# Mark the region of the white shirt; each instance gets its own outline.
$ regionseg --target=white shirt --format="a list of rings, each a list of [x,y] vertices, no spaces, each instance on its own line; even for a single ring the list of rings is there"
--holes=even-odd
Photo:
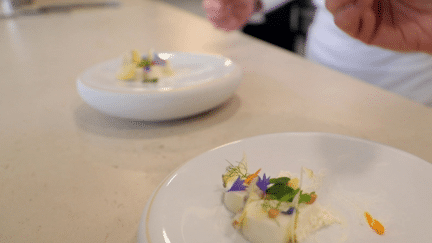
[[[333,21],[333,15],[326,9],[324,0],[313,0],[317,8],[313,22],[308,32],[306,48],[306,57],[309,59],[341,72],[388,90],[399,94],[421,103],[432,106],[432,56],[424,53],[400,53],[373,46],[367,45],[351,37],[336,26]],[[261,0],[263,4],[263,13],[269,12],[290,1],[284,0]]]

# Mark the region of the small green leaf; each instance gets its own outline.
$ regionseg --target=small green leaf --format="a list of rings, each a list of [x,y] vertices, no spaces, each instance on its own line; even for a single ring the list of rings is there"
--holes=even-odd
[[[275,184],[268,188],[267,187],[266,193],[269,194],[276,195],[289,193],[290,192],[289,189],[291,188],[287,188],[287,186],[283,184],[281,184],[277,183],[279,184]]]
[[[267,189],[266,192],[269,196],[271,199],[281,201],[288,202],[292,202],[292,201],[295,196],[299,191],[299,189],[294,190],[294,189],[290,187],[285,184],[283,184],[277,183],[279,184],[275,184]]]
[[[312,192],[308,194],[307,193],[303,194],[304,193],[300,192],[299,204],[301,203],[305,203],[310,201],[311,199],[311,195],[316,193],[314,192]]]
[[[292,202],[292,201],[295,196],[295,194],[288,194],[284,195],[281,199],[280,197],[280,201],[285,202]]]
[[[147,59],[143,59],[138,65],[138,67],[144,67],[152,65],[151,64],[151,62]]]
[[[158,81],[158,78],[155,78],[151,79],[144,79],[143,82],[154,83]]]
[[[305,203],[310,201],[311,200],[311,196],[307,194],[301,194],[299,200],[299,204],[301,203]]]
[[[277,178],[271,178],[269,182],[272,184],[287,184],[290,180],[290,178],[286,177],[281,177]]]
[[[292,202],[295,196],[299,191],[299,189],[295,189],[297,190],[294,190],[288,194],[284,195],[281,199],[280,197],[280,201],[287,202]]]

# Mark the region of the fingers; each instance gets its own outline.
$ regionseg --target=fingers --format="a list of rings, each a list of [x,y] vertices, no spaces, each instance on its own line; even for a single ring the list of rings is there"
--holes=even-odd
[[[432,7],[429,7],[423,12],[417,9],[420,5],[413,6],[404,2],[413,2],[409,0],[402,1],[382,0],[326,0],[326,6],[333,15],[335,24],[341,29],[353,37],[367,44],[378,46],[388,49],[404,52],[411,51],[422,51],[428,53],[432,51],[432,45],[430,45],[430,41],[432,34],[430,27],[431,18],[424,15],[431,12]],[[432,0],[423,0],[427,2]]]
[[[352,4],[348,4],[344,6],[342,7],[344,8],[339,8],[334,14],[334,21],[337,26],[342,30],[350,35],[354,37],[357,37],[361,28],[363,23],[361,17],[361,12],[357,5]]]
[[[354,5],[356,2],[356,0],[329,0],[325,1],[326,8],[334,15],[339,11],[344,8],[348,5]]]
[[[376,17],[372,9],[367,8],[363,11],[362,18],[362,25],[360,29],[359,30],[357,38],[367,44],[371,44],[377,33],[377,28],[376,23],[377,25]]]
[[[207,18],[211,19],[219,17],[222,13],[223,8],[222,6],[222,2],[219,0],[205,0],[202,2],[202,6],[205,12],[206,12]]]
[[[376,35],[376,26],[377,22],[376,19],[377,17],[373,11],[372,7],[374,0],[328,0],[325,5],[334,16],[334,21],[337,26],[342,30],[353,37],[362,41],[366,43],[371,43],[373,39]]]
[[[222,22],[219,26],[219,28],[224,30],[227,31],[231,31],[239,29],[241,25],[236,19],[229,18]]]
[[[223,29],[227,31],[237,30],[245,25],[253,12],[255,0],[204,0],[202,3],[203,7],[210,22],[217,28]]]
[[[205,0],[201,3],[206,13],[206,16],[208,20],[212,23],[214,27],[224,29],[227,31],[232,30],[226,25],[228,25],[232,26],[232,22],[228,24],[229,20],[229,16],[227,16],[225,5],[225,3],[221,0]]]

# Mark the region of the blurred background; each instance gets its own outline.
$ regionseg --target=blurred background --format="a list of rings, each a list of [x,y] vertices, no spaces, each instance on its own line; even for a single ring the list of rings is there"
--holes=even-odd
[[[304,57],[305,51],[305,46],[307,31],[313,19],[315,9],[310,0],[294,0],[271,12],[267,13],[262,21],[251,23],[246,26],[242,29],[244,33],[278,46],[298,54]],[[114,2],[111,0],[0,0],[0,13],[4,16],[13,15],[13,8],[20,8],[38,4],[43,5],[81,3],[104,2]],[[202,0],[153,0],[156,1],[161,1],[183,9],[194,14],[205,17],[205,13],[202,7]]]
[[[247,34],[268,42],[298,54],[304,56],[307,31],[313,19],[315,9],[310,0],[295,0],[289,2],[276,10],[266,14],[264,23],[254,24],[248,24],[242,31]],[[173,5],[198,15],[205,17],[205,13],[202,8],[201,5],[202,0],[159,0]]]

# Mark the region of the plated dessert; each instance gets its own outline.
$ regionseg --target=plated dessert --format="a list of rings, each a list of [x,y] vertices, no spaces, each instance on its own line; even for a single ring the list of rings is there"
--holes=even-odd
[[[161,78],[175,75],[169,60],[162,59],[160,56],[155,54],[153,50],[150,50],[147,56],[142,57],[137,50],[132,50],[134,51],[124,53],[122,60],[122,64],[116,74],[116,78],[120,80],[133,80],[145,82],[157,82]]]
[[[318,189],[323,175],[314,173],[311,169],[302,168],[299,177],[283,170],[276,178],[271,178],[265,174],[260,176],[261,169],[252,174],[248,173],[247,160],[245,156],[237,165],[230,164],[222,176],[223,185],[225,189],[223,200],[225,207],[234,214],[232,225],[249,241],[254,243],[263,242],[302,242],[315,232],[327,226],[334,224],[342,224],[342,220],[338,218],[334,212],[328,208],[323,206],[317,201],[318,196],[315,190]],[[367,212],[365,212],[365,218],[370,226],[379,234],[384,234],[384,227]]]
[[[96,65],[83,72],[77,79],[77,88],[78,92],[85,102],[97,110],[108,115],[122,118],[151,121],[157,121],[177,119],[192,116],[209,110],[223,104],[233,95],[240,83],[242,75],[241,68],[228,58],[218,55],[199,54],[183,52],[165,52],[155,54],[152,50],[146,55],[141,56],[137,50],[124,53],[123,57],[113,59]]]

